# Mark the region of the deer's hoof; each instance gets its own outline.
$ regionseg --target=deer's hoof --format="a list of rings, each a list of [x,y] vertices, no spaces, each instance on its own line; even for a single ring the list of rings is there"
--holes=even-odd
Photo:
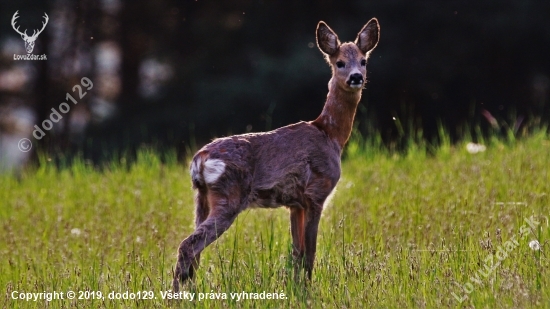
[[[178,263],[175,270],[173,282],[173,291],[175,292],[179,292],[179,286],[181,281],[182,285],[189,277],[189,267],[185,267],[178,262]]]
[[[176,293],[180,292],[179,291],[179,279],[175,278],[173,280],[173,285],[172,283],[173,288],[173,292]]]

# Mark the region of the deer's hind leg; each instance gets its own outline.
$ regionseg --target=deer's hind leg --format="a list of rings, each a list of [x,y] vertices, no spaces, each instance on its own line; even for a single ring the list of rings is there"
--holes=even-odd
[[[179,291],[179,282],[184,282],[191,276],[194,271],[190,270],[197,261],[202,250],[224,233],[231,225],[237,216],[245,207],[244,203],[241,201],[240,188],[231,188],[224,193],[209,190],[206,195],[206,200],[209,207],[209,212],[205,220],[199,224],[195,231],[180,244],[178,252],[178,257],[174,275],[173,286],[174,291]],[[198,223],[200,218],[196,218]]]
[[[198,188],[195,198],[195,206],[196,204],[195,213],[195,229],[197,229],[207,218],[210,212],[210,208],[208,203],[207,192],[205,188]],[[199,266],[200,262],[200,253],[195,256],[189,268],[189,278],[193,279],[196,272]]]

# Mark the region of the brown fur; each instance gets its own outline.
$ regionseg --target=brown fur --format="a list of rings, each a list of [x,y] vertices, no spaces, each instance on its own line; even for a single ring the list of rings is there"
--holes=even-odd
[[[307,277],[311,279],[315,256],[318,228],[324,202],[335,187],[340,177],[340,158],[342,150],[350,135],[357,106],[361,97],[361,89],[366,78],[366,69],[364,64],[369,52],[378,44],[379,28],[377,19],[372,19],[360,31],[355,42],[341,44],[337,36],[324,22],[320,22],[317,29],[317,43],[332,68],[333,75],[329,83],[329,93],[321,115],[313,121],[296,123],[269,132],[238,135],[217,139],[202,148],[193,159],[191,167],[193,185],[196,190],[196,230],[182,242],[179,248],[173,283],[174,291],[179,291],[179,283],[194,275],[201,251],[228,229],[238,214],[251,205],[270,208],[286,206],[290,209],[291,232],[293,240],[293,254],[295,265],[295,278],[299,277],[302,267],[306,270]],[[352,79],[361,77],[361,83],[356,85]]]

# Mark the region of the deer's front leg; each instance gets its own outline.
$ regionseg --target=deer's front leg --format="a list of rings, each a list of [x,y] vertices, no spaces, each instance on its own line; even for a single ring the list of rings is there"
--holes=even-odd
[[[294,274],[295,282],[299,280],[300,273],[302,269],[304,264],[305,242],[305,209],[301,208],[291,208],[290,211],[291,231],[293,243],[292,253],[293,257],[294,270]]]
[[[317,239],[318,229],[319,224],[322,210],[322,206],[316,205],[307,212],[308,217],[307,219],[307,223],[305,226],[305,268],[307,277],[311,282],[314,263],[316,252]]]

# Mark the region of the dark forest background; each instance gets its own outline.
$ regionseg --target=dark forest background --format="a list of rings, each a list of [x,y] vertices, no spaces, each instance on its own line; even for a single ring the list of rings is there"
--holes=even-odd
[[[469,131],[508,130],[519,132],[529,124],[548,121],[550,112],[550,1],[472,1],[330,1],[207,0],[189,1],[161,0],[152,1],[102,0],[1,1],[0,6],[0,160],[3,166],[15,166],[36,158],[37,149],[56,155],[82,154],[86,158],[97,161],[147,145],[160,149],[177,149],[181,156],[188,149],[198,147],[218,136],[271,129],[301,120],[312,120],[321,112],[331,71],[315,45],[315,29],[319,20],[324,20],[336,31],[342,41],[350,41],[370,18],[378,17],[381,27],[381,39],[367,66],[369,81],[356,117],[357,130],[364,135],[379,134],[387,146],[405,137],[420,136],[436,144],[440,128],[446,129],[455,141]],[[84,76],[88,77],[95,85],[40,141],[32,137],[33,126],[48,118]],[[48,61],[15,61],[13,54],[26,54],[23,41],[9,23],[17,10],[20,16],[16,23],[23,29],[40,29],[45,12],[49,15],[49,23],[37,39],[33,54],[47,54]],[[17,140],[28,137],[34,145],[30,153],[17,151]]]

